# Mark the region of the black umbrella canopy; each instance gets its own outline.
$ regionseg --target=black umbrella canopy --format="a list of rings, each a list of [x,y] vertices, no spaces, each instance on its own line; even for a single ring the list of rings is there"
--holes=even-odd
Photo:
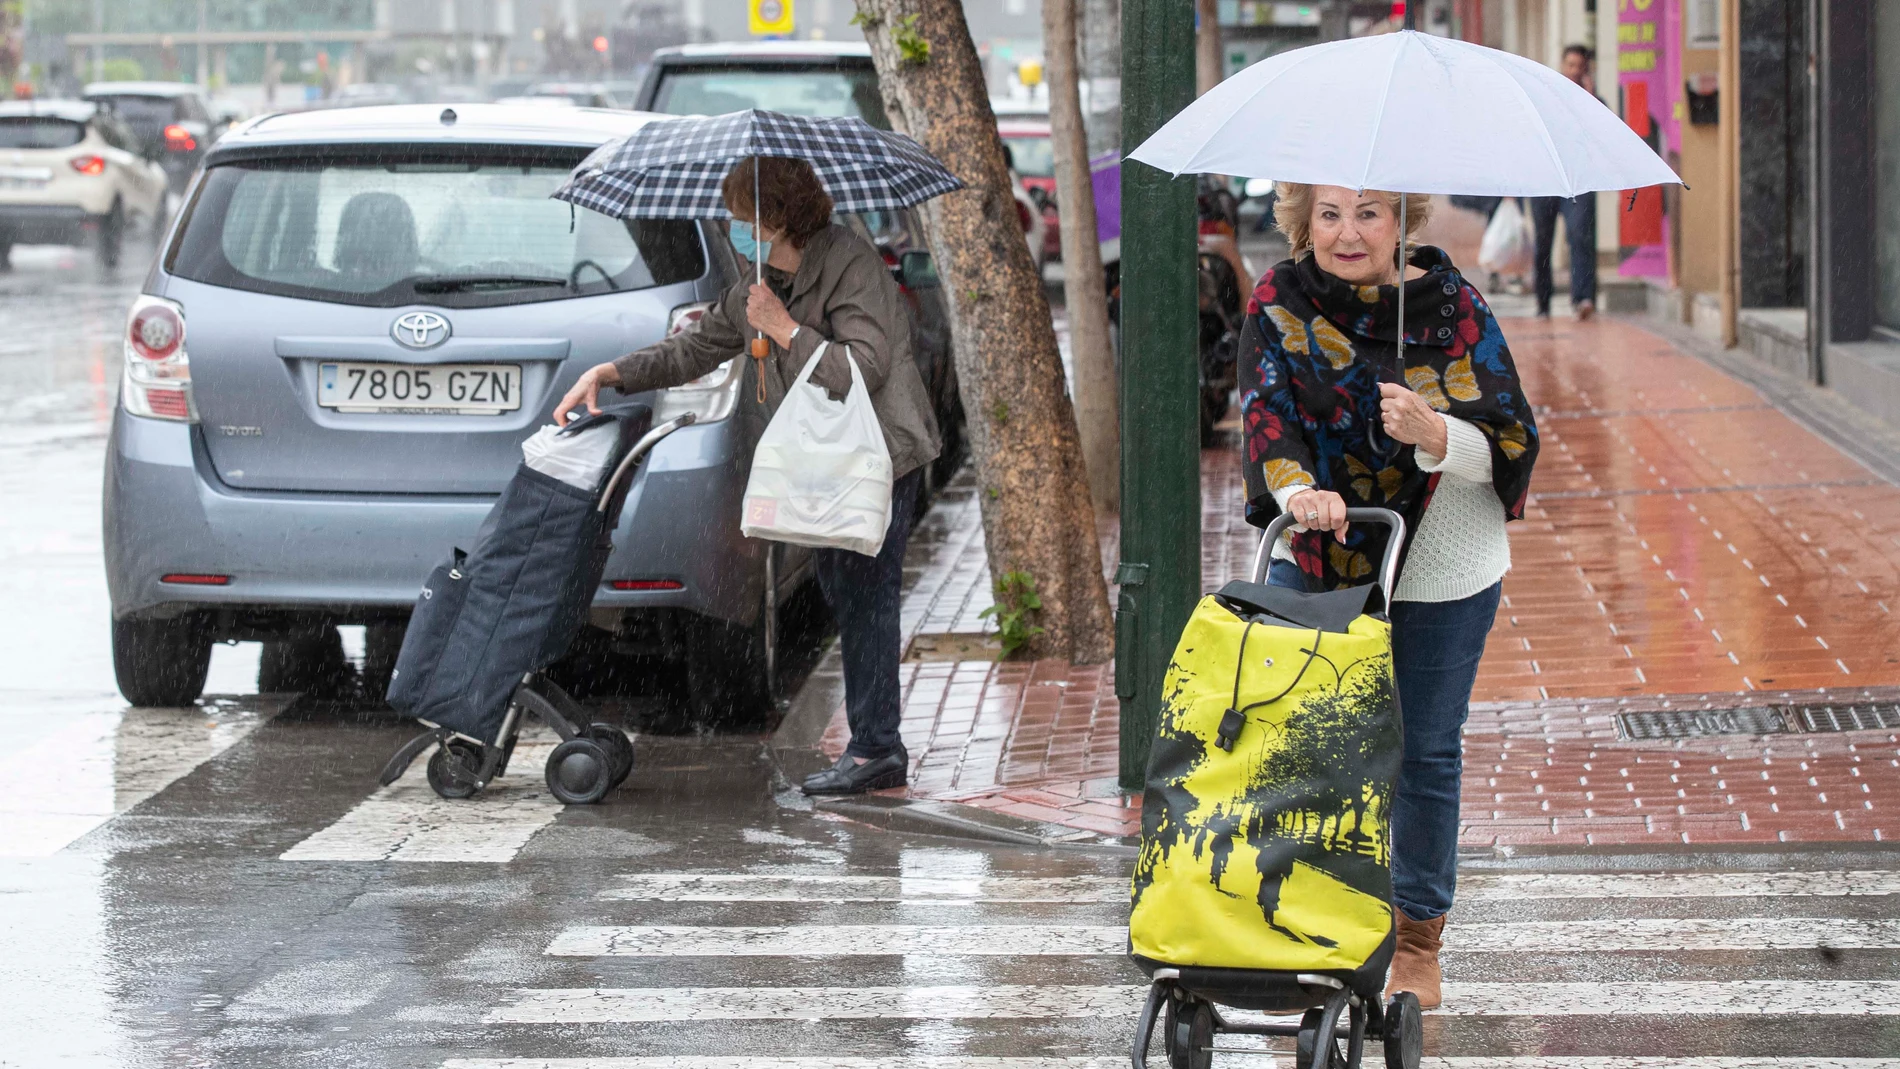
[[[656,120],[620,141],[604,144],[580,164],[553,197],[619,218],[707,219],[728,217],[720,185],[733,166],[750,156],[794,157],[810,163],[840,213],[906,208],[965,186],[911,137],[877,129],[858,118],[793,116],[764,110],[750,110],[718,116]]]

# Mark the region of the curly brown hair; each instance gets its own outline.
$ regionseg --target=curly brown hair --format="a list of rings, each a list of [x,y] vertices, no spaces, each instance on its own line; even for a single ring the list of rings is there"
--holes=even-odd
[[[755,219],[754,188],[754,162],[758,164],[757,184],[759,200],[763,202],[762,221],[766,227],[785,230],[785,238],[794,248],[802,248],[810,237],[830,225],[834,204],[811,166],[802,159],[766,156],[745,158],[729,171],[722,184],[722,195],[726,206],[736,219]]]

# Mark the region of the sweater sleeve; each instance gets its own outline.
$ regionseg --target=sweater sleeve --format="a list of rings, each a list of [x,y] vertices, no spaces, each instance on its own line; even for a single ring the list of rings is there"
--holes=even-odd
[[[1488,484],[1493,481],[1492,458],[1489,440],[1474,424],[1459,418],[1441,414],[1447,429],[1446,457],[1437,457],[1421,449],[1416,451],[1415,458],[1420,470],[1427,472],[1441,472],[1473,483]]]

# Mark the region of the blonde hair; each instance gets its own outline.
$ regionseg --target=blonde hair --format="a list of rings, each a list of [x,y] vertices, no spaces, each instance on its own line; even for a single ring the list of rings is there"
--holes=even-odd
[[[1291,246],[1291,258],[1297,260],[1311,252],[1311,215],[1313,210],[1315,186],[1301,183],[1275,182],[1277,198],[1273,211],[1277,229],[1287,238]],[[1431,199],[1429,194],[1366,191],[1381,198],[1396,215],[1399,210],[1401,196],[1405,201],[1406,227],[1405,239],[1409,250],[1413,245],[1411,239],[1422,229],[1430,215]]]

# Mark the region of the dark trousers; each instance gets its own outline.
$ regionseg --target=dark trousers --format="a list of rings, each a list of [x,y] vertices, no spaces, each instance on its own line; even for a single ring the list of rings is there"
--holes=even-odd
[[[1450,602],[1393,602],[1390,613],[1393,630],[1394,660],[1404,737],[1402,763],[1391,815],[1393,901],[1411,920],[1429,920],[1450,911],[1455,894],[1462,766],[1462,731],[1485,642],[1500,600],[1501,583],[1470,597]],[[1305,577],[1291,561],[1275,560],[1268,579],[1274,585],[1306,589]]]
[[[1596,199],[1594,194],[1584,194],[1574,198],[1551,197],[1531,198],[1530,205],[1535,235],[1534,282],[1537,307],[1540,314],[1549,314],[1554,288],[1552,264],[1556,221],[1560,213],[1564,219],[1570,254],[1570,296],[1573,307],[1585,300],[1596,300]]]
[[[923,472],[921,468],[897,479],[893,487],[891,519],[883,545],[875,558],[846,549],[818,549],[813,555],[818,582],[838,624],[845,680],[847,716],[851,737],[846,753],[871,760],[904,751],[899,730],[902,709],[898,672],[901,638],[902,565]]]

